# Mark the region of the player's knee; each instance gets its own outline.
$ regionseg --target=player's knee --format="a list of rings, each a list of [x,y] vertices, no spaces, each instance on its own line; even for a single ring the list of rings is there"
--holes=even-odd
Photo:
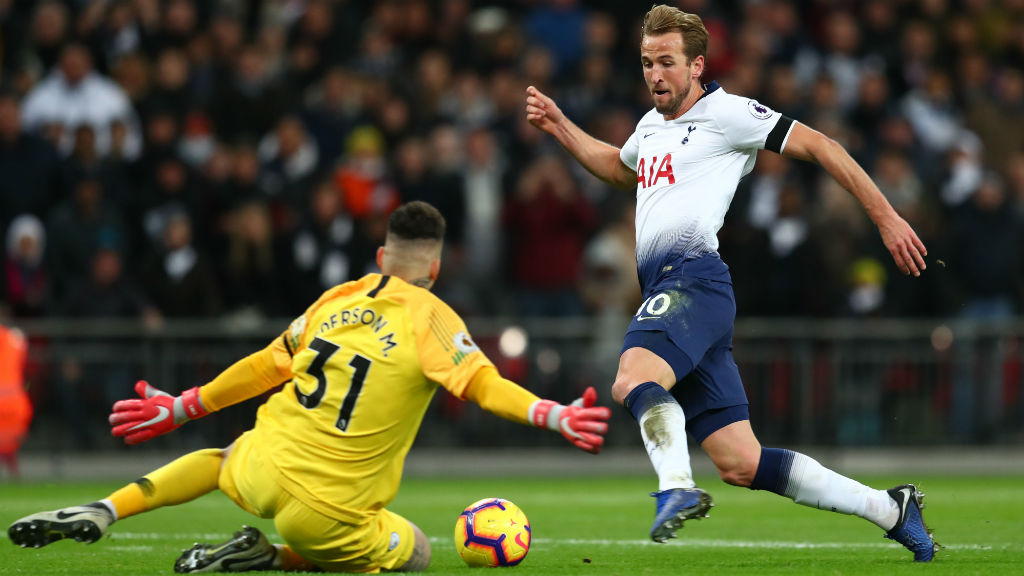
[[[611,390],[613,400],[618,404],[623,405],[625,399],[628,395],[639,383],[629,379],[623,378],[616,378]]]
[[[431,546],[429,540],[426,536],[417,526],[413,525],[414,537],[414,547],[411,557],[397,570],[401,572],[412,572],[423,571],[427,569],[429,565],[431,557]]]
[[[757,471],[758,461],[756,458],[738,455],[734,458],[730,458],[727,462],[717,463],[716,464],[721,480],[728,484],[741,487],[749,487],[752,483]]]

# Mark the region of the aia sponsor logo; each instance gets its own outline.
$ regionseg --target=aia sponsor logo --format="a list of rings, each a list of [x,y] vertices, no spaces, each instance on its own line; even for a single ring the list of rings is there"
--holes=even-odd
[[[658,155],[650,158],[640,158],[637,167],[637,180],[638,184],[641,188],[645,188],[654,186],[660,182],[664,179],[669,184],[675,184],[675,178],[672,167],[672,157],[670,153],[659,159]]]

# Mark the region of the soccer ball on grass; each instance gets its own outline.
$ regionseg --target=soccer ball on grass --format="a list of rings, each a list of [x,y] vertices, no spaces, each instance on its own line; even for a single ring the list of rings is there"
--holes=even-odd
[[[470,505],[461,513],[457,520],[454,533],[455,544],[460,557],[470,566],[516,566],[526,557],[531,541],[531,531],[529,522],[522,510],[510,501],[499,498],[485,498]]]

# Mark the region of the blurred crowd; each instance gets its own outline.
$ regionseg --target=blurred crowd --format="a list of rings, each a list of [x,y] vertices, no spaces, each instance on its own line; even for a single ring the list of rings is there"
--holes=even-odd
[[[324,289],[373,270],[389,212],[401,201],[426,200],[441,208],[449,225],[441,295],[464,314],[544,316],[630,314],[639,303],[634,261],[633,196],[592,178],[524,118],[525,87],[532,84],[553,96],[570,118],[602,140],[621,146],[650,104],[639,64],[640,23],[648,4],[573,0],[481,2],[466,0],[0,0],[0,234],[6,240],[0,277],[0,307],[13,318],[55,317],[196,318],[218,316],[288,317],[301,313]],[[1005,317],[1021,313],[1024,261],[1024,0],[678,0],[676,6],[702,15],[712,37],[705,78],[770,106],[831,136],[850,150],[929,248],[928,270],[919,280],[901,277],[859,204],[819,168],[762,152],[754,172],[742,182],[722,231],[720,252],[731,267],[741,316],[938,316]]]

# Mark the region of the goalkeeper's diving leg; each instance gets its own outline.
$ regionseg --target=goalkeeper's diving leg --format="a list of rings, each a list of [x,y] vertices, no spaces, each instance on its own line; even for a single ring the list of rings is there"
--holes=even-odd
[[[8,529],[9,538],[15,545],[38,548],[63,539],[73,539],[79,542],[93,543],[100,539],[115,521],[158,508],[186,503],[217,489],[222,464],[232,449],[204,449],[187,454],[119,489],[104,499],[83,505],[32,514],[16,521]],[[236,569],[244,566],[246,570],[270,569],[283,570],[300,570],[312,568],[311,564],[286,546],[270,544],[263,538],[257,542],[264,547],[273,547],[274,554],[264,554],[265,565],[255,566],[252,562],[236,563]],[[257,551],[251,547],[236,554],[250,556]],[[219,564],[209,569],[223,568]]]
[[[226,451],[219,449],[204,449],[185,455],[123,487],[104,499],[88,504],[33,514],[17,520],[7,530],[12,542],[23,547],[40,547],[68,537],[80,542],[92,543],[100,539],[114,521],[157,508],[189,502],[218,488],[218,476]]]

